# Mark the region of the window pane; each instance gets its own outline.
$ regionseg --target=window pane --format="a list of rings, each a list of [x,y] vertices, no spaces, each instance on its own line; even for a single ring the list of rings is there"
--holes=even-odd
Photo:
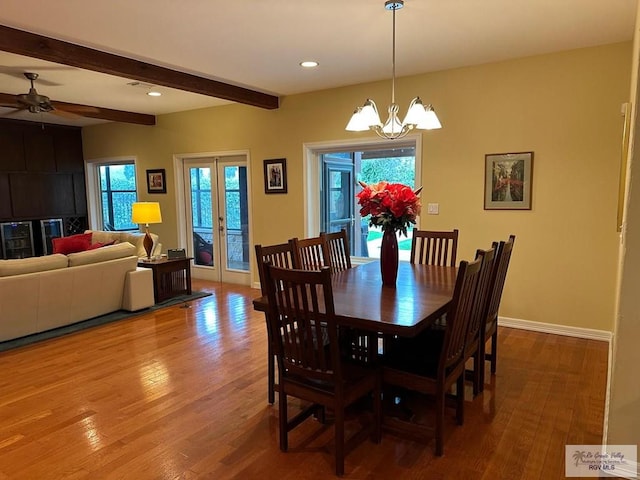
[[[240,230],[241,228],[240,196],[240,192],[234,191],[228,192],[226,194],[226,214],[227,228],[230,229]]]
[[[132,203],[137,202],[135,166],[132,162],[125,164],[106,164],[98,167],[101,192],[100,196],[102,216],[102,228],[109,230],[137,230],[139,226],[131,222],[131,213]]]

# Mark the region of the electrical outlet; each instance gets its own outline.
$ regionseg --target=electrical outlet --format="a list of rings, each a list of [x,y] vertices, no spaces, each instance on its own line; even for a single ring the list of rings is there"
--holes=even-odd
[[[439,204],[437,203],[428,203],[427,206],[427,214],[434,215],[438,215],[439,213]]]

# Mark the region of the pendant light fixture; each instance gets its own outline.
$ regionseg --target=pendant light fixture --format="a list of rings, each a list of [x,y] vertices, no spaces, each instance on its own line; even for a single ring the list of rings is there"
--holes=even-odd
[[[381,123],[377,107],[373,100],[367,99],[363,106],[356,109],[346,127],[346,131],[361,131],[372,130],[381,137],[390,140],[401,138],[408,134],[413,129],[424,129],[428,130],[441,128],[441,124],[431,104],[425,107],[420,97],[416,97],[411,101],[407,114],[402,123],[398,120],[398,106],[395,102],[395,49],[396,37],[395,19],[396,11],[404,7],[404,0],[387,0],[384,5],[385,9],[393,11],[392,73],[392,80],[391,103],[388,109],[389,116],[385,123]]]

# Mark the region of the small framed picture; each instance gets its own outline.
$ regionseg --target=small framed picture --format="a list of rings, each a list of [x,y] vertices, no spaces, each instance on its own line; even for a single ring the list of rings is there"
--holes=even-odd
[[[156,169],[152,170],[146,170],[147,177],[147,181],[148,193],[166,193],[166,180],[165,169]]]
[[[485,173],[484,210],[531,210],[533,152],[520,152],[516,153],[485,154]]]
[[[287,193],[287,182],[286,161],[285,157],[280,159],[276,159],[264,160],[264,181],[265,193],[269,194],[276,193]]]

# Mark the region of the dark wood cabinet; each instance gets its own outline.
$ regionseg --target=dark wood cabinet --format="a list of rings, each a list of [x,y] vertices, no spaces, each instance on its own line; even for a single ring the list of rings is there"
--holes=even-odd
[[[81,134],[80,130],[63,130],[56,134],[54,138],[54,143],[56,170],[58,172],[84,172],[84,165]]]
[[[0,221],[28,221],[52,218],[64,218],[66,233],[86,227],[87,207],[81,129],[76,127],[49,125],[5,119],[0,119]]]
[[[46,130],[44,131],[26,131],[24,134],[24,148],[25,154],[26,170],[30,172],[56,172],[54,141],[53,134]]]
[[[13,170],[22,171],[26,170],[25,157],[23,141],[23,135],[22,131],[14,127],[12,128],[0,129],[0,171],[9,171]]]

